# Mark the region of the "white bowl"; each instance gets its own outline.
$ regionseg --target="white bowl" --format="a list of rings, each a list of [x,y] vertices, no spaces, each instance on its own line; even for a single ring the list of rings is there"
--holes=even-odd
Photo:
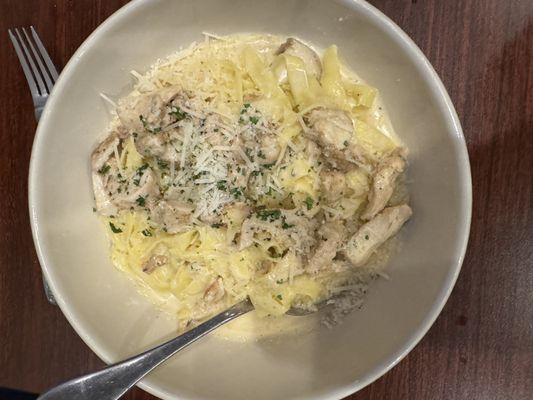
[[[351,315],[343,325],[330,330],[321,327],[306,335],[281,341],[249,343],[235,343],[210,336],[187,349],[143,380],[139,386],[164,399],[339,399],[371,383],[400,361],[425,334],[445,304],[458,275],[467,243],[471,212],[471,181],[468,157],[460,125],[452,104],[438,76],[415,44],[390,20],[364,1],[244,0],[218,0],[136,1],[125,6],[99,27],[78,50],[63,71],[46,106],[34,141],[29,180],[29,204],[34,238],[42,268],[63,313],[84,341],[105,361],[111,363],[169,338],[177,324],[160,314],[109,261],[107,244],[101,226],[94,215],[88,156],[109,119],[100,91],[115,97],[127,93],[132,84],[128,70],[143,71],[159,57],[163,57],[200,38],[203,30],[223,35],[238,32],[267,32],[301,37],[322,48],[334,42],[349,65],[380,90],[396,130],[410,149],[410,187],[414,216],[404,230],[402,250],[390,266],[390,281],[382,280],[372,286],[363,309]]]

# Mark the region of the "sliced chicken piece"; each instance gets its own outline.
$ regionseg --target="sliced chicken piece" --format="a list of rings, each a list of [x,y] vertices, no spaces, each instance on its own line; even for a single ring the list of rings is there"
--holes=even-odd
[[[316,52],[308,46],[298,40],[294,38],[288,38],[278,49],[275,54],[277,55],[282,54],[286,54],[301,58],[308,72],[313,75],[320,79],[322,72],[322,66],[320,58]]]
[[[193,205],[171,200],[159,200],[150,210],[152,221],[160,226],[164,230],[170,233],[178,233],[187,230],[191,215],[194,210]]]
[[[306,268],[308,272],[314,274],[327,267],[332,265],[333,260],[342,244],[346,240],[347,232],[343,224],[337,221],[332,221],[323,224],[317,232],[318,234],[318,239],[319,243],[313,255],[310,259]]]
[[[345,174],[339,171],[333,170],[323,170],[320,174],[320,181],[321,185],[322,195],[329,204],[334,202],[343,196],[346,190],[346,181]]]
[[[325,269],[329,269],[336,273],[338,273],[345,272],[350,270],[351,266],[350,262],[349,262],[345,260],[335,260],[331,262],[331,264]]]
[[[243,250],[249,247],[254,243],[253,241],[255,232],[258,228],[254,222],[250,219],[246,219],[242,224],[239,234],[238,239],[238,247],[239,251]]]
[[[91,157],[92,177],[93,189],[97,211],[101,214],[107,216],[116,215],[117,209],[112,200],[112,195],[107,187],[113,173],[112,169],[116,169],[115,150],[119,143],[119,139],[116,135],[112,134],[99,144],[93,152]]]
[[[222,218],[218,213],[214,212],[206,212],[197,217],[200,221],[204,223],[212,226],[213,225],[217,226],[217,225],[222,223]]]
[[[280,148],[276,135],[271,134],[261,136],[259,143],[260,147],[260,152],[258,155],[258,162],[261,164],[271,164],[277,161],[280,152]]]
[[[277,227],[273,223],[269,222],[264,222],[253,216],[253,217],[245,219],[241,227],[239,245],[239,251],[244,249],[254,244],[254,235],[259,232],[265,232],[269,233],[273,237],[286,237],[281,229]]]
[[[159,197],[159,190],[154,173],[150,168],[145,169],[139,178],[138,185],[127,179],[122,175],[117,165],[115,157],[111,157],[99,171],[93,171],[93,188],[95,196],[96,207],[100,214],[108,216],[114,215],[120,210],[138,206],[147,207]]]
[[[385,208],[382,212],[377,215],[371,220],[362,226],[350,239],[346,245],[345,254],[354,267],[362,266],[366,263],[372,254],[387,240],[398,232],[403,225],[412,215],[412,210],[407,204],[398,206]]]
[[[145,95],[136,97],[129,97],[122,101],[117,108],[117,114],[123,126],[132,133],[135,132],[139,134],[143,133],[147,128],[152,130],[163,127],[175,121],[169,113],[169,104],[171,100],[182,93],[179,88],[173,87],[169,87],[155,92],[149,95]]]
[[[315,142],[311,140],[307,141],[307,142],[305,150],[312,164],[316,163],[319,159],[321,154],[321,150]]]
[[[118,192],[113,195],[113,201],[119,208],[129,208],[133,206],[149,207],[149,205],[154,203],[160,195],[159,189],[155,175],[152,169],[148,167],[144,170],[139,178],[138,186],[131,182],[130,181],[127,187],[119,193]]]
[[[106,178],[93,172],[92,177],[93,187],[96,209],[101,215],[107,216],[111,216],[115,215],[118,211],[118,207],[113,203],[112,198],[108,191],[106,189]]]
[[[246,203],[241,201],[227,204],[223,207],[221,214],[223,217],[224,223],[230,228],[235,228],[240,227],[245,219],[250,215],[251,209]]]
[[[117,135],[121,140],[126,139],[130,136],[130,134],[129,130],[122,125],[119,125],[116,130]]]
[[[271,272],[275,265],[271,260],[265,260],[261,261],[256,271],[261,275],[265,275]]]
[[[154,271],[159,267],[164,265],[168,263],[168,257],[164,255],[152,255],[146,263],[144,263],[142,267],[142,271],[148,274],[150,274]]]
[[[207,303],[215,303],[221,300],[225,296],[225,291],[222,278],[219,276],[210,284],[204,293],[203,299]]]
[[[118,147],[120,140],[116,134],[111,134],[99,144],[93,152],[91,156],[91,164],[93,172],[100,170],[114,154],[114,150]]]
[[[142,155],[148,157],[157,157],[163,160],[163,156],[167,153],[167,135],[161,134],[147,134],[143,133],[141,134],[137,134],[134,141],[136,150]]]
[[[177,162],[180,157],[181,143],[184,137],[191,135],[194,129],[192,122],[188,120],[179,121],[173,129],[157,132],[144,131],[143,133],[136,133],[134,136],[135,147],[140,154],[147,157],[156,157],[164,161],[172,161]]]
[[[351,118],[345,111],[320,107],[313,109],[304,115],[304,119],[309,129],[306,130],[306,136],[318,144],[322,149],[327,160],[334,166],[340,168],[348,168],[353,167],[353,164],[362,165],[368,164],[362,148],[354,142],[354,126]]]
[[[406,164],[404,158],[397,154],[393,154],[385,159],[378,167],[374,176],[371,188],[368,197],[368,204],[361,218],[365,220],[370,220],[385,207],[390,198],[393,193],[397,177],[404,171]]]
[[[322,108],[324,107],[317,107],[308,112],[304,117],[311,130],[309,135],[311,139],[328,149],[342,152],[346,149],[353,136],[354,129],[352,120],[348,114],[341,110]]]
[[[175,87],[170,87],[158,91],[150,95],[136,97],[119,105],[117,113],[124,129],[133,135],[137,151],[144,156],[154,156],[166,161],[178,161],[178,155],[173,143],[176,139],[182,138],[187,130],[192,130],[191,122],[183,118],[184,114],[180,110],[179,106],[189,101],[189,95]]]

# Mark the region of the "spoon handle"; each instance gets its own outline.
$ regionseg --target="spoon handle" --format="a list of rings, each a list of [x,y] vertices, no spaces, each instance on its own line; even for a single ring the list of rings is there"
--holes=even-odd
[[[241,315],[245,314],[254,308],[248,299],[238,303],[189,331],[171,340],[141,354],[115,364],[96,372],[68,381],[53,388],[40,396],[37,400],[115,400],[120,398],[123,394],[157,366],[165,361],[177,352],[199,339],[211,331]]]

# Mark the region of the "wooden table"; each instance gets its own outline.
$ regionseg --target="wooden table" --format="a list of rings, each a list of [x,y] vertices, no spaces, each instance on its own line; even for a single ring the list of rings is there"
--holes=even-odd
[[[472,165],[474,204],[470,244],[459,280],[443,312],[424,339],[396,368],[349,399],[434,399],[524,400],[533,398],[533,19],[533,0],[372,0],[373,4],[383,11],[410,35],[428,57],[447,87],[462,122]],[[64,65],[84,39],[108,16],[127,1],[123,0],[3,0],[0,15],[0,94],[2,113],[0,120],[0,233],[0,386],[39,392],[61,381],[98,368],[104,365],[80,339],[57,308],[47,303],[42,290],[41,273],[31,237],[27,207],[27,183],[28,165],[35,127],[33,108],[25,81],[6,32],[9,27],[34,25],[57,65]],[[137,388],[127,395],[125,399],[154,399]]]

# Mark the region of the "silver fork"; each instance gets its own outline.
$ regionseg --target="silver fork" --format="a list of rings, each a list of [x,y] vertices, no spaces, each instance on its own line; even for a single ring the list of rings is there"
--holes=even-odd
[[[9,35],[14,47],[29,86],[33,101],[35,110],[35,116],[38,122],[45,104],[58,77],[58,73],[34,28],[30,26],[31,38],[26,29],[21,27],[22,35],[18,28],[8,30]]]
[[[32,25],[29,29],[31,32],[31,39],[25,28],[21,28],[22,34],[19,29],[15,28],[13,30],[9,29],[8,33],[12,42],[29,86],[33,101],[36,120],[39,121],[42,111],[54,85],[58,77],[58,73],[48,54]],[[48,284],[43,275],[43,284],[46,297],[49,302],[55,305],[57,304]]]

